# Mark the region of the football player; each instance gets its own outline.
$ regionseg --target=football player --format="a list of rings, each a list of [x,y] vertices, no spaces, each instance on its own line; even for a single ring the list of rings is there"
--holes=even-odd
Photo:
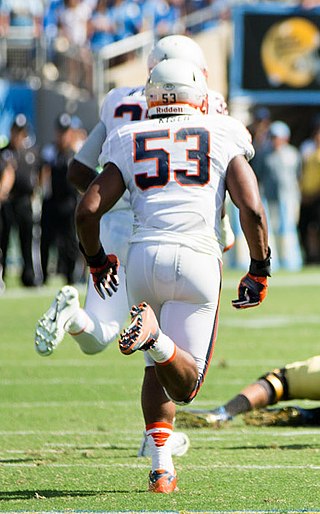
[[[49,309],[37,323],[35,337],[35,349],[41,355],[50,355],[61,341],[66,331],[75,339],[84,353],[95,354],[105,349],[117,336],[127,318],[129,311],[125,287],[125,267],[128,242],[132,232],[133,218],[127,193],[101,221],[102,242],[109,253],[116,253],[120,261],[120,267],[118,272],[120,284],[117,296],[109,299],[106,303],[95,294],[92,279],[89,280],[84,309],[80,309],[78,290],[71,286],[64,286],[58,293]],[[100,120],[84,144],[71,163],[69,171],[69,178],[82,194],[97,175],[98,160],[104,140],[112,129],[129,121],[145,120],[147,108],[143,85],[136,88],[123,87],[113,89],[106,95],[101,110]],[[163,59],[175,57],[182,58],[196,64],[207,77],[208,69],[201,49],[192,39],[185,36],[166,36],[155,45],[148,58],[148,70]],[[209,111],[227,114],[227,106],[222,95],[217,92],[209,91]],[[221,232],[224,236],[224,241],[220,243],[225,250],[231,247],[234,241],[227,214],[223,219]],[[108,241],[104,241],[104,235],[108,236]]]
[[[95,354],[105,349],[115,340],[127,319],[129,310],[125,281],[125,269],[129,239],[132,233],[133,215],[129,205],[128,194],[125,194],[107,215],[101,219],[101,240],[107,252],[117,254],[121,263],[118,271],[119,285],[117,294],[105,301],[97,295],[91,277],[89,279],[84,308],[80,308],[78,290],[72,286],[65,286],[59,291],[50,307],[38,321],[35,333],[35,349],[41,355],[50,355],[62,340],[67,331],[74,339],[85,354]],[[106,96],[101,109],[100,120],[81,149],[75,156],[69,168],[69,178],[82,194],[97,175],[98,160],[103,143],[112,129],[129,121],[138,121],[146,117],[147,108],[143,85],[135,88],[124,87],[112,89]],[[190,37],[174,35],[163,38],[154,46],[148,58],[148,69],[167,57],[179,57],[194,62],[207,77],[208,69],[201,49]],[[227,106],[221,93],[211,91],[209,103],[211,111],[227,114]],[[228,216],[224,216],[220,231],[225,240],[220,243],[226,251],[234,243],[234,236],[229,223]],[[173,451],[182,454],[183,448],[187,450],[189,443],[186,435],[176,433],[172,439],[176,438],[177,446],[173,445]],[[149,449],[143,440],[139,452],[139,456],[145,455]]]
[[[248,162],[254,153],[249,133],[241,123],[230,116],[208,115],[208,92],[205,77],[195,64],[177,59],[166,59],[153,67],[146,85],[146,94],[149,119],[134,124],[130,123],[112,131],[103,146],[100,162],[104,169],[88,188],[77,208],[76,221],[79,240],[98,294],[112,295],[119,286],[118,270],[119,262],[116,255],[106,253],[100,238],[100,220],[126,192],[130,191],[130,204],[134,214],[135,226],[130,242],[126,270],[127,289],[131,307],[131,323],[120,336],[119,347],[123,355],[131,355],[138,350],[143,351],[146,365],[142,391],[142,405],[152,462],[148,490],[167,494],[176,490],[177,479],[172,458],[170,441],[175,413],[175,403],[189,403],[195,398],[203,382],[211,359],[217,331],[219,298],[221,283],[222,248],[220,242],[221,213],[227,189],[239,212],[242,228],[247,241],[251,259],[249,271],[240,281],[237,300],[232,301],[236,309],[258,306],[267,294],[267,278],[270,274],[270,253],[265,214],[254,172]]]
[[[315,400],[320,401],[320,354],[303,361],[294,362],[266,373],[256,381],[246,387],[238,394],[222,406],[209,410],[200,410],[182,411],[177,414],[177,421],[180,426],[193,427],[201,427],[205,426],[220,427],[233,420],[236,415],[245,414],[244,420],[248,425],[263,426],[320,426],[320,408],[304,408],[297,406],[287,406],[279,408],[265,409],[265,407],[276,404],[280,402],[300,399]]]

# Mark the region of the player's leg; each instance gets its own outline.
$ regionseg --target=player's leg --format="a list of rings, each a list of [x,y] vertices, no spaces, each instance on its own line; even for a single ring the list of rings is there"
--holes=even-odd
[[[211,410],[192,410],[177,413],[178,425],[187,427],[220,426],[238,415],[247,413],[245,417],[245,423],[253,425],[315,425],[320,424],[320,408],[309,409],[293,406],[274,409],[262,409],[281,401],[285,401],[293,399],[303,399],[320,400],[320,356],[315,356],[307,360],[290,364],[281,369],[274,369],[247,386],[237,395],[222,406]]]
[[[231,421],[235,416],[276,403],[284,398],[285,393],[287,390],[286,380],[282,369],[277,369],[267,373],[256,381],[242,389],[239,393],[223,405],[213,409],[186,410],[178,413],[178,423],[181,426],[194,427],[203,427],[207,426],[220,427],[227,422]]]
[[[128,271],[128,281],[132,300],[136,301],[140,298],[144,298],[151,303],[160,320],[160,326],[165,328],[162,333],[153,310],[144,304],[132,312],[133,321],[120,340],[120,348],[129,354],[138,349],[144,349],[147,365],[142,396],[143,410],[146,422],[146,430],[152,457],[152,469],[150,477],[150,491],[159,488],[156,492],[169,492],[175,489],[175,484],[170,446],[173,419],[175,410],[173,402],[169,401],[168,397],[172,397],[176,401],[188,401],[194,397],[203,379],[208,364],[209,346],[213,339],[219,293],[214,294],[215,300],[210,307],[177,301],[167,302],[166,307],[159,308],[164,300],[173,296],[177,290],[182,298],[192,298],[193,293],[198,301],[208,297],[201,289],[208,288],[209,298],[220,283],[220,268],[217,264],[212,275],[212,284],[206,275],[200,278],[199,273],[190,271],[190,256],[183,258],[177,253],[176,245],[165,249],[155,245],[153,249],[142,245],[135,245],[130,251]],[[208,268],[201,263],[196,267],[204,273]],[[208,337],[198,338],[207,329]],[[175,344],[175,339],[183,341],[182,346]],[[184,320],[189,317],[190,321],[185,327]],[[164,461],[167,468],[158,468]],[[212,264],[212,257],[206,256],[207,260]],[[186,331],[190,332],[190,336],[186,338]],[[166,330],[173,333],[168,336]]]
[[[177,490],[177,479],[172,456],[171,443],[173,432],[173,427],[175,412],[175,405],[167,396],[156,375],[155,366],[146,366],[145,371],[141,396],[142,408],[144,415],[148,445],[152,460],[151,470],[149,474],[149,491],[159,493],[169,493]]]
[[[66,329],[71,336],[75,339],[84,353],[89,354],[95,354],[105,349],[119,334],[129,315],[129,310],[126,287],[125,267],[127,258],[128,242],[132,232],[133,216],[132,212],[125,201],[121,200],[123,203],[123,208],[115,210],[104,215],[100,222],[100,238],[103,246],[106,253],[111,253],[117,255],[120,261],[120,266],[118,271],[119,281],[119,287],[116,293],[111,298],[101,299],[94,288],[91,276],[89,280],[87,295],[84,310],[79,319],[75,319],[67,325]]]
[[[120,341],[120,350],[127,355],[139,350],[146,351],[156,364],[158,377],[170,398],[177,402],[188,402],[195,389],[199,376],[204,370],[208,345],[213,345],[217,315],[221,278],[220,262],[210,255],[197,253],[190,249],[176,245],[151,245],[136,244],[130,251],[127,273],[128,287],[130,291],[130,300],[146,299],[146,302],[131,310],[132,322],[122,335]],[[197,266],[189,266],[193,261],[197,262]],[[172,302],[167,300],[173,298]]]
[[[281,370],[284,385],[282,393],[279,400],[295,400],[299,399],[320,400],[320,356],[316,355],[309,359],[288,364]],[[320,426],[320,407],[310,408],[303,408],[299,406],[287,406],[282,408],[272,409],[256,410],[246,416],[245,420],[247,424],[262,425],[267,426],[271,425],[294,426]]]
[[[128,316],[129,311],[128,307],[124,269],[128,248],[128,241],[132,231],[133,214],[129,209],[123,208],[103,216],[100,223],[100,237],[106,253],[115,253],[120,259],[120,267],[118,272],[120,284],[117,293],[103,301],[94,289],[91,277],[90,276],[84,310],[80,308],[78,291],[74,287],[66,286],[60,290],[50,307],[39,320],[36,326],[35,341],[36,350],[42,355],[50,355],[61,341],[67,331],[75,339],[84,353],[89,354],[95,354],[105,349],[117,336]]]
[[[89,278],[88,289],[84,309],[82,309],[66,324],[65,329],[75,340],[79,345],[82,351],[87,354],[94,354],[102,351],[117,338],[129,315],[129,311],[126,288],[125,275],[125,271],[121,264],[118,271],[119,281],[119,287],[116,294],[111,297],[104,300],[99,296],[94,288],[91,277]]]
[[[123,354],[129,355],[138,350],[142,350],[149,353],[150,358],[157,364],[157,375],[162,385],[174,400],[183,402],[191,393],[194,390],[198,376],[198,372],[195,360],[191,354],[178,347],[172,339],[165,334],[160,328],[156,315],[150,305],[143,301],[138,307],[134,306],[131,311],[132,321],[128,328],[121,334],[120,349]],[[180,324],[179,319],[176,318],[176,322]]]

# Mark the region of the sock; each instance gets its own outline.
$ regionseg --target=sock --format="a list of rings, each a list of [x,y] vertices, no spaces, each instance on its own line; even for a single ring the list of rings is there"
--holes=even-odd
[[[174,358],[176,354],[176,346],[174,342],[170,338],[160,331],[159,336],[156,342],[153,347],[147,350],[149,354],[155,362],[164,365],[169,364]]]
[[[174,467],[171,452],[171,443],[170,439],[172,434],[173,428],[171,424],[163,422],[157,422],[146,425],[146,432],[148,443],[150,449],[152,461],[152,471],[159,470],[164,470],[174,474]]]
[[[225,405],[224,406],[226,411],[229,415],[233,417],[248,411],[251,410],[251,405],[249,401],[245,395],[239,394]]]
[[[82,332],[88,328],[90,328],[90,323],[93,327],[93,323],[91,320],[88,316],[84,309],[79,308],[72,317],[68,319],[66,323],[65,322],[64,330],[71,335],[74,335]]]
[[[119,333],[119,326],[117,322],[107,324],[99,322],[94,315],[90,314],[90,315],[83,309],[79,309],[67,322],[64,328],[66,332],[70,334],[80,347],[80,348],[85,354],[92,355],[103,351],[109,344],[115,340]]]

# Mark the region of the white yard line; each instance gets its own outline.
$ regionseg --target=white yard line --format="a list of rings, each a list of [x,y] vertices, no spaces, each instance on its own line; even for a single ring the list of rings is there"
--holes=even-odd
[[[106,400],[108,401],[100,400],[96,401],[92,400],[88,401],[79,401],[75,400],[67,401],[29,402],[4,402],[0,403],[0,409],[8,409],[9,411],[12,409],[20,409],[49,408],[56,408],[60,409],[62,405],[67,406],[71,408],[80,407],[92,407],[101,408],[105,409],[106,407],[111,405],[120,407],[124,405],[140,405],[140,401],[139,398],[135,400],[130,402],[127,400]]]
[[[251,470],[286,470],[290,469],[297,470],[307,470],[316,471],[320,470],[320,465],[255,465],[217,464],[195,465],[189,465],[185,464],[184,469],[189,471],[204,470],[206,471],[220,469],[218,470],[229,469],[242,471]],[[47,468],[116,468],[121,468],[150,469],[150,463],[143,464],[135,463],[137,464],[129,463],[86,463],[81,462],[77,463],[41,463],[41,466]],[[29,463],[23,463],[1,462],[1,467],[38,468],[39,462]]]
[[[93,360],[87,357],[82,360],[74,359],[56,359],[52,360],[49,358],[45,359],[40,357],[38,358],[43,360],[44,365],[48,365],[52,368],[56,367],[60,368],[77,367],[93,367],[95,368],[100,367],[105,368],[107,363],[103,359],[97,360]],[[258,366],[268,367],[268,366],[272,367],[279,366],[279,361],[274,359],[228,359],[228,367],[252,367],[254,368]],[[42,364],[36,359],[30,360],[16,361],[12,359],[10,360],[1,359],[1,365],[4,370],[8,367],[27,368],[39,368],[39,364]],[[143,369],[144,363],[143,359],[139,360],[132,359],[130,363],[130,367],[138,367]],[[214,360],[212,366],[216,364]]]
[[[129,510],[121,511],[100,511],[80,510],[80,511],[68,509],[67,511],[32,511],[32,513],[29,511],[25,511],[21,510],[17,511],[1,511],[1,514],[66,514],[66,512],[69,514],[181,514],[181,511],[153,511],[127,511]],[[213,510],[199,511],[195,511],[183,510],[182,512],[185,514],[265,514],[274,513],[297,514],[301,513],[310,514],[315,514],[320,513],[320,511],[306,511],[305,509],[301,510],[276,510],[264,510],[254,511],[250,510],[222,511]]]
[[[56,430],[50,431],[46,430],[45,433],[40,430],[0,430],[0,437],[35,436],[52,436],[56,437],[73,436],[86,436],[99,435],[103,437],[110,435],[108,431],[96,430],[81,431],[73,430]],[[229,427],[224,430],[216,430],[208,428],[189,430],[193,442],[203,439],[207,440],[228,439],[230,435],[235,436],[242,440],[244,435],[252,435],[254,427],[244,428],[238,426],[234,428]],[[320,430],[316,428],[314,429],[307,429],[303,427],[299,427],[289,430],[282,427],[281,430],[274,430],[269,427],[256,427],[260,429],[255,433],[255,437],[260,436],[264,438],[267,437],[287,438],[295,436],[304,437],[315,435],[319,436]],[[132,440],[132,433],[125,430],[117,430],[117,434]],[[63,443],[45,443],[51,446],[63,446]],[[110,434],[114,435],[113,428]],[[77,447],[78,443],[73,446]],[[180,428],[175,431],[180,431]]]
[[[284,327],[302,325],[302,326],[311,325],[320,325],[320,315],[310,315],[298,316],[295,314],[293,315],[266,316],[262,316],[252,319],[241,319],[234,317],[230,317],[222,316],[219,322],[220,326],[249,328],[252,329],[263,329]]]

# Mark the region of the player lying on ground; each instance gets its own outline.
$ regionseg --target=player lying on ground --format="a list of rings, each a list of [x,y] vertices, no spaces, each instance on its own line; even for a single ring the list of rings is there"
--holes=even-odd
[[[316,355],[304,361],[288,364],[282,368],[277,368],[261,377],[255,382],[249,385],[224,405],[210,410],[197,410],[181,411],[177,413],[177,425],[188,427],[202,427],[207,426],[220,427],[229,422],[236,416],[245,414],[244,420],[248,425],[265,426],[306,426],[311,425],[320,427],[320,407],[312,408],[304,408],[297,406],[287,406],[278,408],[266,409],[263,408],[281,402],[301,399],[308,400],[320,400],[320,356]]]

